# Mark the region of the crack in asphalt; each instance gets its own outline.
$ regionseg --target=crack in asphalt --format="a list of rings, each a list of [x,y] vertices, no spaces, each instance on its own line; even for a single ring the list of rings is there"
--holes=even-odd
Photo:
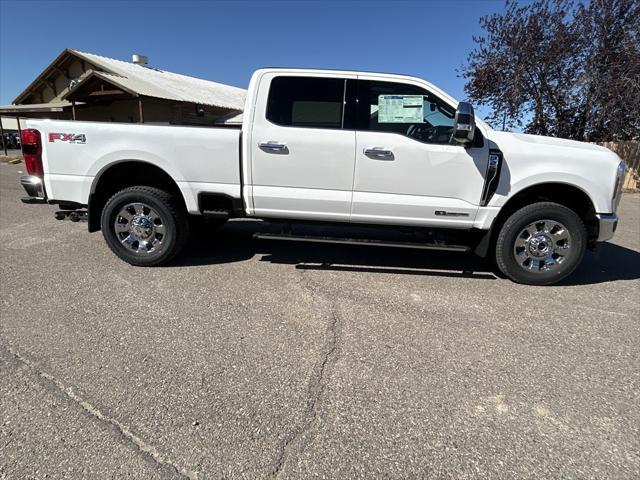
[[[131,431],[129,427],[125,425],[116,419],[107,415],[76,393],[72,387],[66,385],[55,376],[39,369],[35,364],[10,347],[4,346],[5,349],[14,357],[16,361],[25,366],[34,373],[42,378],[73,402],[78,405],[90,415],[104,423],[115,426],[121,436],[143,454],[148,456],[154,461],[161,466],[170,468],[182,477],[191,480],[198,480],[198,473],[179,466],[162,455],[155,446],[151,445]]]
[[[338,337],[339,317],[335,309],[334,303],[331,303],[331,317],[327,326],[325,343],[322,354],[321,361],[316,364],[308,386],[307,405],[305,413],[306,418],[304,423],[297,429],[290,433],[281,446],[281,451],[271,475],[274,478],[278,478],[282,472],[292,450],[295,446],[304,436],[309,431],[313,428],[318,417],[318,412],[320,400],[323,395],[327,385],[327,372],[330,362],[335,364],[338,345]],[[303,287],[311,294],[312,300],[316,299],[317,293],[309,283],[305,279],[303,273]]]

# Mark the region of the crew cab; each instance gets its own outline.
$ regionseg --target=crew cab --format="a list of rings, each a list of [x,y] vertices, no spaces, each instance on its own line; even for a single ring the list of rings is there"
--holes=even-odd
[[[552,284],[571,274],[582,260],[585,249],[612,238],[618,222],[616,214],[626,167],[617,155],[603,147],[569,140],[496,131],[476,116],[470,104],[457,101],[430,83],[410,76],[346,71],[294,69],[261,69],[252,74],[240,125],[213,127],[172,126],[28,119],[21,136],[27,174],[20,179],[28,194],[23,202],[58,204],[60,217],[87,218],[89,233],[101,230],[108,245],[117,256],[135,266],[156,266],[168,263],[184,246],[193,219],[206,217],[220,222],[245,216],[290,224],[300,222],[414,231],[416,240],[398,246],[466,251],[493,257],[500,270],[513,281],[538,285]],[[298,239],[374,245],[397,245],[383,240],[334,236],[298,236],[284,229],[282,234],[262,234],[263,238]]]

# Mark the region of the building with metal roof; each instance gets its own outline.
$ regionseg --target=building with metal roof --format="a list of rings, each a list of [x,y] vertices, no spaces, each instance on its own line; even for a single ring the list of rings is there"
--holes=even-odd
[[[146,57],[134,54],[132,63],[70,49],[65,49],[24,91],[17,96],[12,105],[0,106],[1,116],[50,118],[101,121],[198,125],[214,125],[218,119],[236,115],[242,111],[247,90],[219,83],[170,72],[149,66]]]

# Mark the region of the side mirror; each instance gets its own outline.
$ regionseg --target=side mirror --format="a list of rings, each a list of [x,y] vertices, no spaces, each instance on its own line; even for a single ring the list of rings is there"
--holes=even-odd
[[[456,110],[454,119],[453,140],[460,144],[467,145],[473,141],[475,132],[475,121],[474,110],[471,104],[467,102],[460,102]]]

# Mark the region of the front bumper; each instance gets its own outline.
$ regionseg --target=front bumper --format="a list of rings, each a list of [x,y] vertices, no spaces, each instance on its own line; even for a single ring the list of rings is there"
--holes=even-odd
[[[20,182],[28,196],[26,197],[22,197],[21,200],[23,203],[36,204],[42,204],[47,203],[47,200],[42,179],[36,176],[20,176]]]
[[[599,242],[603,242],[609,240],[613,237],[618,225],[619,217],[615,214],[596,214],[599,224],[599,232],[597,240]]]

